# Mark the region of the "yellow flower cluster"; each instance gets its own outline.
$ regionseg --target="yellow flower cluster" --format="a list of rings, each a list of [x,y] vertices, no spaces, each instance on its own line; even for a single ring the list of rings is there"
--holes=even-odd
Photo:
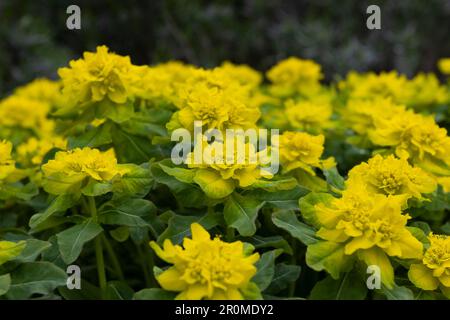
[[[154,241],[150,245],[161,259],[173,265],[168,269],[157,276],[157,280],[164,290],[180,292],[175,299],[188,300],[199,300],[203,299],[220,300],[242,300],[244,296],[242,291],[247,289],[257,270],[254,265],[259,259],[259,254],[249,254],[240,240],[232,243],[226,243],[218,237],[212,239],[207,231],[198,223],[191,224],[192,239],[184,238],[183,246],[173,245],[171,241],[166,239],[161,249]]]
[[[234,139],[233,153],[229,154],[230,147],[227,141],[215,141],[209,144],[205,141],[201,142],[199,141],[192,152],[187,155],[187,163],[189,168],[194,169],[193,181],[199,185],[208,196],[215,199],[224,198],[233,192],[237,186],[243,188],[251,186],[259,180],[265,178],[271,179],[273,175],[263,166],[269,162],[267,158],[267,150],[257,152],[252,144],[243,142],[243,139]],[[198,161],[196,161],[196,153],[200,152]],[[199,143],[203,144],[201,150]]]
[[[64,101],[62,101],[63,97],[61,93],[61,83],[58,81],[54,81],[44,78],[38,78],[28,84],[18,88],[14,91],[14,95],[24,97],[32,100],[36,100],[45,103],[49,103],[53,108],[57,106]]]
[[[86,147],[82,149],[77,148],[73,150],[57,152],[54,160],[51,160],[42,166],[44,177],[43,187],[48,193],[57,195],[77,192],[92,179],[100,182],[111,181],[114,177],[119,176],[125,173],[118,165],[113,149],[104,152]]]
[[[411,233],[405,226],[410,216],[402,213],[401,209],[404,201],[401,197],[372,194],[362,187],[344,190],[342,197],[334,200],[327,204],[321,203],[316,205],[315,215],[320,227],[316,235],[326,241],[321,241],[308,247],[306,258],[309,265],[318,270],[327,269],[333,277],[337,278],[340,272],[345,270],[353,254],[368,265],[378,265],[381,270],[381,281],[390,289],[394,283],[394,271],[388,256],[397,257],[403,259],[417,259],[422,257],[423,245]],[[333,263],[325,266],[316,264],[317,257],[325,250],[331,250],[335,251]]]
[[[384,157],[377,155],[367,161],[352,168],[348,174],[347,186],[349,189],[362,187],[361,185],[371,193],[377,194],[403,196],[406,202],[409,198],[423,199],[422,194],[433,192],[436,188],[436,181],[420,168],[413,167],[404,159],[398,159],[391,155]]]
[[[0,102],[0,121],[1,131],[3,131],[2,136],[8,136],[12,137],[17,130],[20,129],[28,131],[37,136],[44,136],[50,134],[54,129],[54,123],[47,118],[48,113],[50,110],[49,104],[21,96],[13,95],[7,98],[6,98]]]
[[[431,116],[424,116],[408,110],[394,114],[390,117],[377,117],[375,121],[375,127],[369,134],[370,140],[376,145],[393,148],[392,149],[398,157],[407,159],[413,164],[423,169],[436,177],[447,191],[450,186],[444,182],[450,174],[450,157],[448,157],[450,150],[450,137],[448,137],[446,129],[439,127]]]
[[[242,85],[230,71],[230,66],[226,66],[210,70],[204,70],[198,69],[193,71],[190,79],[178,88],[179,92],[179,99],[175,104],[180,110],[174,113],[171,120],[166,126],[171,131],[177,128],[185,128],[193,131],[194,121],[201,121],[206,129],[215,129],[222,130],[230,128],[256,128],[256,123],[260,116],[260,112],[258,108],[250,103],[251,91],[252,86]]]
[[[324,136],[322,135],[314,136],[307,133],[286,131],[280,137],[279,147],[280,153],[280,162],[283,167],[283,171],[286,173],[296,169],[300,169],[313,176],[316,174],[313,168],[328,168],[335,165],[334,160],[331,158],[324,160],[320,159],[324,150]]]
[[[411,265],[408,275],[412,283],[419,288],[425,290],[435,290],[439,288],[446,297],[450,299],[450,237],[445,235],[438,235],[430,234],[428,237],[430,244],[426,250],[420,264]]]
[[[315,134],[323,132],[323,130],[330,127],[331,125],[330,119],[332,114],[332,108],[329,102],[310,100],[306,100],[295,102],[292,100],[288,100],[285,104],[285,110],[288,121],[291,127],[297,129]]]
[[[350,72],[345,80],[338,83],[338,87],[351,99],[371,99],[390,98],[394,103],[407,105],[409,107],[420,109],[435,105],[439,105],[449,101],[450,97],[447,89],[439,83],[437,77],[433,74],[420,73],[410,80],[394,71],[389,72],[382,72],[379,74],[371,73],[362,74],[354,72]]]
[[[320,88],[320,81],[323,77],[321,70],[321,66],[311,60],[304,60],[293,57],[290,57],[278,63],[267,72],[267,77],[273,84],[270,89],[271,93],[279,97],[286,97],[291,95],[296,92],[309,95],[313,91],[318,91]]]
[[[85,52],[82,59],[71,61],[69,67],[60,68],[58,73],[61,78],[63,89],[63,94],[71,98],[73,105],[71,111],[76,111],[77,108],[86,106],[86,104],[98,102],[108,99],[117,104],[123,104],[135,94],[133,87],[134,82],[137,81],[136,67],[132,65],[129,57],[124,57],[113,53],[109,53],[107,46],[99,46],[95,53],[89,52]]]

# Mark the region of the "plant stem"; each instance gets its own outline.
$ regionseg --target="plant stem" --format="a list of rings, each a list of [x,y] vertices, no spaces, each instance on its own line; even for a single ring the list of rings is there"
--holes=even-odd
[[[293,253],[291,259],[291,263],[295,265],[297,262],[296,256],[297,254],[297,240],[293,238],[291,242],[291,245]],[[296,285],[296,280],[289,285],[289,297],[293,297],[295,295]]]
[[[125,281],[124,276],[118,259],[111,244],[108,239],[104,234],[100,235],[105,245],[106,251],[107,251],[113,265],[116,274],[121,281]]]
[[[99,284],[101,291],[102,298],[104,299],[105,295],[105,292],[107,284],[106,276],[105,267],[101,237],[97,236],[95,239],[95,248],[97,268],[99,281]],[[97,210],[96,208],[95,199],[92,197],[87,197],[88,200],[89,210],[95,223],[98,222]]]
[[[141,265],[143,271],[146,287],[148,287],[148,288],[152,286],[152,283],[149,269],[148,268],[146,263],[145,258],[140,245],[138,244],[136,244],[138,254]]]

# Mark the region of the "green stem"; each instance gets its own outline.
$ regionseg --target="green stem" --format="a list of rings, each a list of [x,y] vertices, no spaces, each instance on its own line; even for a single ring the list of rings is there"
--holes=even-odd
[[[293,238],[291,242],[291,245],[293,253],[291,259],[291,264],[295,265],[297,262],[296,256],[297,254],[297,240]],[[296,285],[296,281],[295,281],[291,283],[289,287],[289,297],[293,297],[295,295]]]
[[[142,251],[141,246],[138,244],[136,244],[138,254],[141,266],[144,276],[146,287],[148,288],[152,287],[152,283],[149,269],[147,266],[144,255]]]
[[[112,246],[107,237],[103,234],[101,234],[101,237],[105,246],[107,253],[108,251],[109,258],[110,258],[116,274],[121,281],[125,281],[124,276],[118,259]]]
[[[97,236],[95,239],[95,248],[97,268],[99,281],[99,284],[101,291],[102,298],[104,298],[106,290],[107,283],[106,276],[105,267],[101,237]],[[88,200],[89,210],[95,223],[98,222],[97,210],[96,208],[95,199],[92,197],[87,197]]]

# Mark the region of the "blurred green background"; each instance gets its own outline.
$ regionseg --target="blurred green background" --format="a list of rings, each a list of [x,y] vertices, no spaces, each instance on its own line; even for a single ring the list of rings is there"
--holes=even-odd
[[[0,0],[0,96],[4,95],[17,86],[40,76],[55,77],[57,68],[67,64],[69,59],[78,57],[86,50],[93,50],[98,44],[106,44],[117,53],[130,55],[135,64],[150,64],[171,59],[177,59],[203,66],[211,67],[227,60],[237,63],[246,63],[260,70],[265,70],[279,60],[292,55],[313,59],[322,64],[328,81],[337,75],[343,75],[352,68],[360,71],[396,69],[411,76],[419,70],[433,71],[439,57],[450,56],[450,0],[371,1],[301,0],[282,1],[276,0],[220,0],[212,1],[190,0],[185,1],[167,0],[87,1],[59,0]],[[66,9],[71,3],[81,6],[82,30],[67,30],[66,25]],[[381,7],[382,30],[367,30],[366,25],[366,7],[374,3]]]

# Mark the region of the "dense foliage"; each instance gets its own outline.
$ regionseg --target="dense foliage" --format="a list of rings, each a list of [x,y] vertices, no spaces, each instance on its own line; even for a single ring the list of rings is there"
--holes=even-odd
[[[350,72],[339,82],[324,85],[321,66],[313,61],[292,57],[278,62],[263,75],[250,67],[227,62],[209,70],[175,61],[151,66],[133,64],[129,57],[112,53],[104,45],[59,69],[57,82],[42,78],[17,88],[0,103],[0,297],[8,299],[48,298],[81,299],[241,299],[284,298],[337,299],[450,299],[450,246],[448,214],[450,207],[450,138],[447,133],[450,96],[449,82],[441,83],[434,73],[420,73],[411,78],[397,72],[367,73]],[[171,157],[176,142],[170,136],[180,128],[195,134],[195,121],[202,121],[202,129],[278,129],[280,134],[270,141],[265,154],[247,141],[237,141],[248,152],[238,163],[201,162],[175,163]],[[199,147],[213,155],[227,146],[227,139],[193,143],[185,159],[194,159]],[[81,267],[81,290],[66,287],[66,268],[72,264]],[[380,287],[369,291],[367,268],[376,266],[380,272]],[[269,171],[267,159],[279,147],[279,156],[274,159],[280,170]],[[441,59],[438,65],[443,75],[450,75],[450,59]]]

